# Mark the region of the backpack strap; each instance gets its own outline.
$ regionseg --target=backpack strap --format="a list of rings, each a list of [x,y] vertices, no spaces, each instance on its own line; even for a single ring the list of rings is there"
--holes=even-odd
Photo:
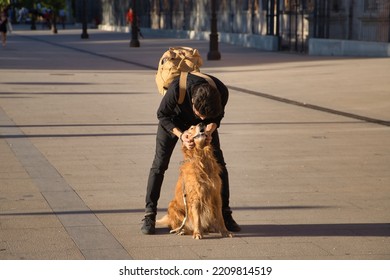
[[[180,72],[179,87],[179,94],[178,103],[179,105],[183,103],[185,98],[186,92],[186,86],[188,74],[189,72]],[[211,86],[214,88],[218,91],[218,89],[213,79],[206,75],[200,72],[190,72],[192,75],[196,75],[197,76],[205,79],[209,84]]]
[[[178,104],[182,104],[184,101],[186,93],[186,87],[188,72],[182,72],[180,73],[179,88],[179,93]]]
[[[200,72],[191,72],[192,75],[194,75],[204,78],[210,85],[211,86],[217,90],[218,92],[218,89],[213,79],[206,75]]]

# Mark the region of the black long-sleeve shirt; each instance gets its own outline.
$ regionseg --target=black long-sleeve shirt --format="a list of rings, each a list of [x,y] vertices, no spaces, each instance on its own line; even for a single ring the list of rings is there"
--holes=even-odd
[[[218,92],[221,96],[221,101],[223,110],[220,116],[203,120],[196,116],[193,110],[192,95],[192,87],[199,84],[208,83],[205,79],[188,73],[187,81],[185,98],[182,104],[178,104],[179,92],[179,78],[176,78],[169,87],[161,102],[157,112],[157,117],[163,127],[170,132],[176,127],[183,131],[188,129],[191,125],[195,125],[201,122],[206,124],[215,123],[219,128],[221,120],[224,116],[225,110],[224,110],[228,100],[229,94],[227,87],[218,79],[210,75],[208,75],[215,83],[218,89]]]

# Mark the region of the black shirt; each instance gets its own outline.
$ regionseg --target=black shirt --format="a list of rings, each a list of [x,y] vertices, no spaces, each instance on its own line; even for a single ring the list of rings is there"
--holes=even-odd
[[[207,75],[213,79],[218,89],[218,94],[221,94],[222,111],[221,115],[215,118],[202,120],[197,116],[195,114],[193,110],[192,95],[192,88],[196,85],[208,82],[201,77],[189,74],[187,78],[186,91],[186,95],[183,103],[178,105],[179,91],[179,77],[174,80],[170,85],[159,106],[157,113],[157,117],[162,125],[167,131],[172,132],[173,128],[176,127],[183,131],[188,129],[191,125],[195,125],[201,122],[205,123],[206,125],[210,123],[216,123],[219,128],[221,120],[224,116],[224,110],[228,100],[229,94],[227,87],[218,79],[210,75]]]

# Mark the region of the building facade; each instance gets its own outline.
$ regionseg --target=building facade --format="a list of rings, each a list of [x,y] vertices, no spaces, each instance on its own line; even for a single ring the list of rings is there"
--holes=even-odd
[[[263,38],[276,37],[276,49],[300,52],[309,52],[309,41],[313,39],[343,40],[390,44],[390,0],[216,0],[217,25],[220,38],[239,38],[235,41],[250,40],[255,44]],[[125,14],[129,7],[134,7],[138,15],[141,28],[148,28],[152,30],[169,30],[200,33],[209,32],[211,15],[211,0],[101,0],[102,12],[102,25],[119,26],[126,26]]]
[[[98,1],[94,0],[67,0],[67,9],[72,16],[72,21],[78,22],[82,22],[85,14],[87,18],[87,22],[93,26],[99,26],[102,22],[102,15],[104,14],[102,10],[102,2],[99,0]],[[86,8],[86,12],[84,15],[84,4]],[[71,17],[67,17],[70,19]]]

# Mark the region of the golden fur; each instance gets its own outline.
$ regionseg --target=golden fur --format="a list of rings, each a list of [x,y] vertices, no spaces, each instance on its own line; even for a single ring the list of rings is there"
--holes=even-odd
[[[169,203],[168,212],[163,218],[157,221],[158,224],[168,226],[179,234],[192,234],[194,239],[202,239],[204,234],[211,232],[219,232],[224,237],[232,237],[232,234],[226,229],[222,214],[221,187],[221,182],[220,175],[221,169],[214,156],[212,146],[206,144],[206,137],[204,133],[204,126],[200,124],[191,127],[188,131],[195,144],[194,148],[188,149],[183,145],[182,149],[184,156],[184,161],[180,169],[180,174],[176,186],[174,199]],[[186,202],[187,206],[184,205],[183,189],[186,195]],[[182,225],[186,215],[186,206],[188,215],[183,227]]]

